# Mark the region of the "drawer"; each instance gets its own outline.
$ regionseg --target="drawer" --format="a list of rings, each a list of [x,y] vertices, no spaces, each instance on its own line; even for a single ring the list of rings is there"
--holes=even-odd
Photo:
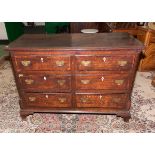
[[[106,95],[100,94],[76,94],[76,103],[77,107],[94,108],[102,108],[100,107],[107,108],[119,108],[117,109],[121,108],[125,108],[128,97],[128,95],[126,94],[110,94]]]
[[[76,89],[79,90],[106,90],[110,89],[115,90],[124,90],[128,89],[129,83],[129,78],[128,74],[103,74],[101,75],[80,75],[76,76]]]
[[[39,74],[35,73],[37,74],[19,74],[19,79],[21,88],[26,90],[27,91],[34,91],[36,92],[41,91],[45,91],[62,92],[67,92],[71,91],[71,76],[60,75],[44,74]]]
[[[47,93],[49,94],[41,93],[25,93],[24,95],[24,99],[27,106],[42,107],[56,107],[58,108],[71,107],[71,95],[66,93],[55,93],[51,94]]]
[[[71,70],[70,60],[70,56],[40,56],[31,55],[29,56],[15,56],[15,58],[16,68],[22,70],[49,70],[58,71],[69,70],[67,71]]]
[[[133,61],[133,56],[125,56],[127,55],[121,56],[111,56],[106,55],[102,56],[77,56],[76,58],[77,66],[77,70],[83,71],[82,70],[94,71],[99,70],[99,71],[108,70],[126,70],[131,69]]]

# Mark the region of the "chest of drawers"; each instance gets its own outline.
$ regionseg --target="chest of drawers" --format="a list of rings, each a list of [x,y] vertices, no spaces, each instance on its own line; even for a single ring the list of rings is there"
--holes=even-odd
[[[149,29],[151,28],[144,26],[146,27],[139,27],[137,34],[137,39],[138,39],[142,42],[143,42],[145,46],[145,50],[143,50],[143,56],[139,64],[139,71],[150,71],[155,70],[155,30]]]
[[[28,115],[37,112],[70,113],[83,113],[106,114],[115,114],[124,118],[125,121],[128,121],[130,117],[131,93],[139,59],[139,55],[144,46],[136,39],[126,33],[100,33],[98,34],[67,34],[45,35],[24,35],[9,45],[6,49],[10,51],[15,78],[20,98],[20,113],[22,118],[24,118]]]

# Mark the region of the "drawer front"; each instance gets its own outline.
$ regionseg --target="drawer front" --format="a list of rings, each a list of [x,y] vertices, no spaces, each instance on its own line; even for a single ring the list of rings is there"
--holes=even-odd
[[[99,70],[99,71],[104,70],[127,70],[131,68],[132,67],[133,57],[134,56],[108,56],[104,55],[106,56],[77,56],[76,58],[77,66],[77,70],[83,71],[82,70],[94,71]]]
[[[79,90],[106,90],[110,89],[115,90],[124,90],[128,89],[129,83],[129,78],[128,74],[103,74],[101,75],[84,75],[76,76],[76,89]]]
[[[126,104],[126,103],[128,96],[127,94],[111,94],[107,95],[99,94],[77,94],[76,97],[76,103],[77,107],[94,108],[116,108],[117,109],[121,108],[125,108]]]
[[[66,93],[61,93],[57,94],[59,93],[52,94],[36,93],[25,93],[24,96],[25,102],[27,106],[42,107],[55,107],[60,108],[71,107],[71,95]]]
[[[63,92],[67,92],[71,91],[71,76],[61,76],[56,75],[56,76],[49,74],[41,74],[43,75],[37,74],[29,74],[23,75],[25,74],[19,74],[19,77],[20,85],[22,89],[26,89],[28,91],[36,91],[34,92],[42,91],[46,91]]]
[[[67,71],[71,70],[70,61],[70,56],[38,56],[32,55],[30,56],[15,56],[15,60],[17,69],[24,70],[47,70],[60,71],[67,70]]]

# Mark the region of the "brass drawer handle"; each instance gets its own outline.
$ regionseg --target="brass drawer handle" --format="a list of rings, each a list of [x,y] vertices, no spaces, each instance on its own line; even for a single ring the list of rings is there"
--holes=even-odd
[[[33,83],[35,81],[31,79],[27,79],[26,78],[25,83],[29,85]]]
[[[85,103],[88,102],[89,99],[85,97],[83,97],[82,99],[81,97],[81,102]]]
[[[89,84],[90,82],[90,80],[81,80],[81,83],[84,84]]]
[[[57,80],[57,83],[61,86],[65,84],[66,80]]]
[[[29,66],[31,63],[31,61],[21,61],[21,64],[24,66]]]
[[[127,61],[118,61],[118,65],[122,67],[126,65],[127,65]]]
[[[122,85],[124,82],[124,80],[115,80],[115,83],[118,85]]]
[[[56,65],[59,67],[60,67],[64,66],[65,62],[63,61],[56,61]]]
[[[66,100],[66,98],[61,97],[57,99],[62,103],[64,103]]]
[[[118,103],[121,101],[121,98],[113,98],[113,100],[112,98],[113,102]]]
[[[81,61],[81,65],[82,65],[86,67],[90,65],[91,63],[91,61]]]
[[[29,97],[29,101],[33,102],[34,101],[36,100],[36,97]]]

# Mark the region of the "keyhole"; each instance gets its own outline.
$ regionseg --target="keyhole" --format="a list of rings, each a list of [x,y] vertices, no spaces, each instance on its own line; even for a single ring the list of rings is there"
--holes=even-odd
[[[106,57],[105,58],[104,56],[103,61],[106,62]]]
[[[101,94],[99,98],[102,99],[102,95]]]
[[[101,77],[101,81],[104,81],[104,77]]]
[[[41,62],[44,62],[43,58],[41,58]]]

